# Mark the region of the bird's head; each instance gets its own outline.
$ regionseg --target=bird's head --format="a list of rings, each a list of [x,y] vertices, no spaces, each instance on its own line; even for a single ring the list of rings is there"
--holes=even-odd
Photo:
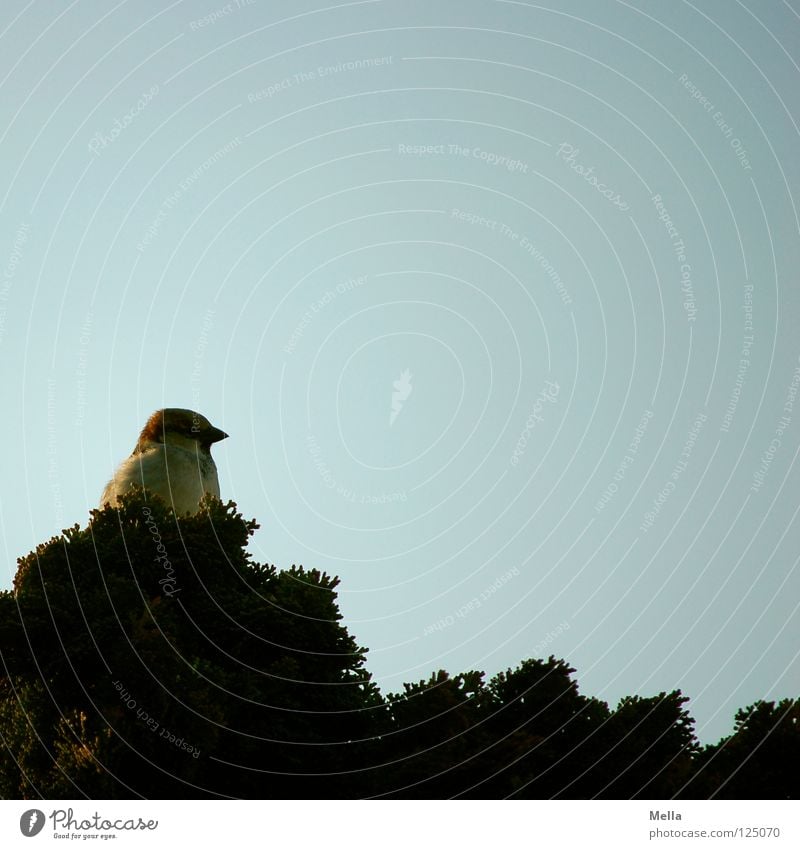
[[[206,417],[189,409],[175,408],[165,408],[154,412],[148,419],[140,435],[136,448],[137,453],[143,451],[150,445],[162,443],[190,447],[199,446],[200,450],[209,453],[212,444],[228,437],[227,433],[213,426]]]

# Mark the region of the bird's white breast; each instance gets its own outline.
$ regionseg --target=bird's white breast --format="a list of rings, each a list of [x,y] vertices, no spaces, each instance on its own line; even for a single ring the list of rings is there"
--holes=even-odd
[[[121,463],[102,495],[101,504],[107,501],[114,504],[119,494],[125,493],[132,484],[143,486],[166,501],[179,514],[192,513],[197,511],[199,501],[206,492],[219,498],[220,492],[216,466],[212,457],[201,450],[160,444],[148,448],[143,452],[132,455]]]

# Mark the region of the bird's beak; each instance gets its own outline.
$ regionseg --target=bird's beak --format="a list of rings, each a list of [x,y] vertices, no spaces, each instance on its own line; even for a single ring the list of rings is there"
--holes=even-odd
[[[220,441],[230,436],[225,432],[215,427],[211,427],[205,436],[206,436],[208,442],[213,443]]]

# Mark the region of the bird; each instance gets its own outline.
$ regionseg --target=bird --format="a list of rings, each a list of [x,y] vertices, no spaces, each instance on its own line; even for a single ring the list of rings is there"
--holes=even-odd
[[[107,504],[116,505],[118,499],[133,486],[139,486],[164,500],[178,516],[198,512],[200,500],[206,492],[219,499],[220,493],[217,469],[210,452],[211,445],[228,437],[227,433],[213,426],[206,417],[189,409],[165,408],[152,413],[142,429],[133,452],[118,467],[103,491],[100,502],[101,509]]]

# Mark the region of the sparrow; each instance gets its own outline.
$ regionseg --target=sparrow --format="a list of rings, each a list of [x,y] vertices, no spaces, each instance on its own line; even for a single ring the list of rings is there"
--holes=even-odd
[[[211,425],[205,417],[191,410],[178,408],[166,408],[154,412],[148,419],[140,434],[132,454],[121,463],[102,493],[100,504],[101,509],[108,503],[115,505],[118,498],[133,485],[141,486],[162,499],[179,515],[197,512],[199,501],[206,492],[220,498],[217,469],[210,452],[211,445],[228,437],[227,433]]]

